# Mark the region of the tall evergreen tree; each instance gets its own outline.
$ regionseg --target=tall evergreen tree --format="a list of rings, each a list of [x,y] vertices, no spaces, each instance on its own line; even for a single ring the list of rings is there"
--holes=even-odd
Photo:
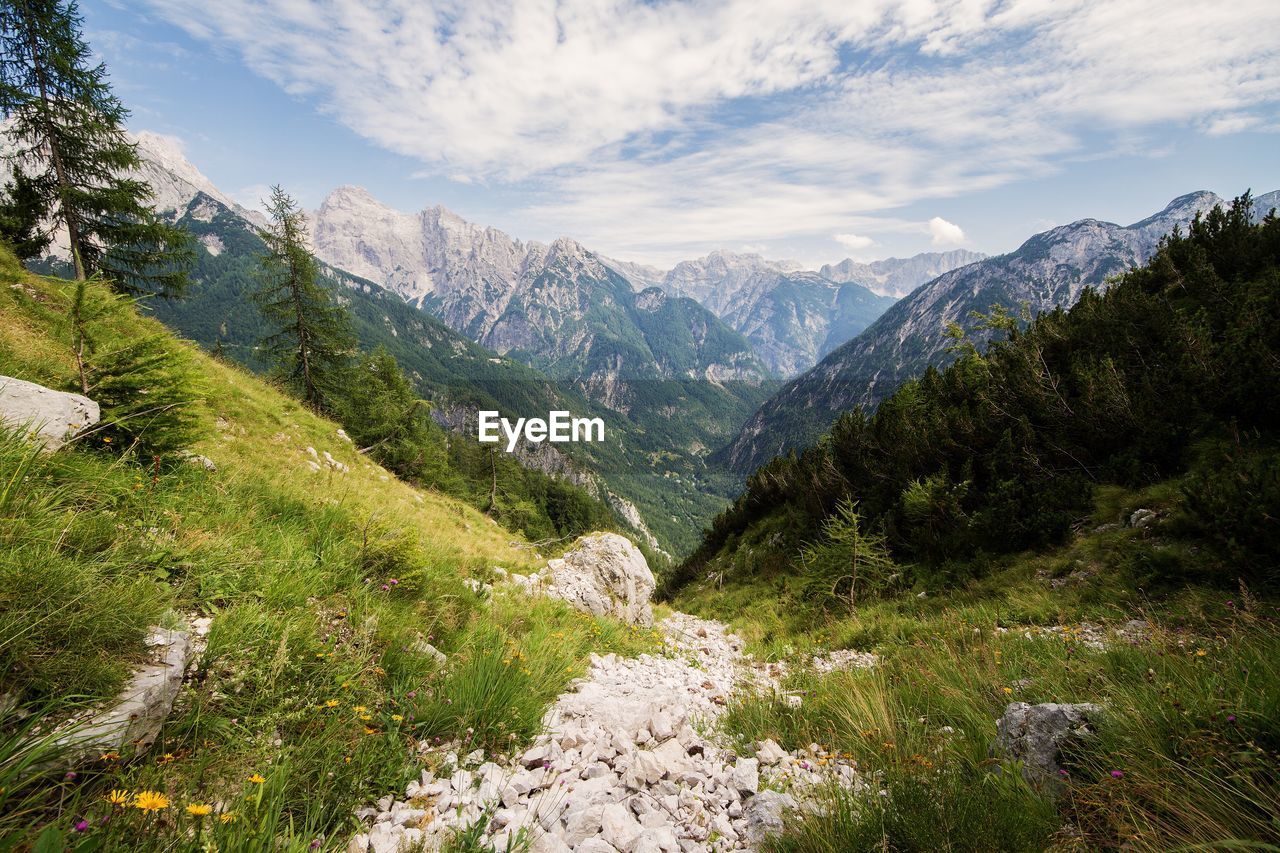
[[[129,112],[111,91],[104,64],[94,64],[90,48],[81,36],[82,20],[74,0],[0,0],[0,108],[8,122],[6,132],[14,146],[13,161],[30,171],[46,218],[65,230],[77,279],[83,280],[97,271],[127,293],[157,292],[171,297],[182,292],[193,255],[188,233],[158,218],[149,203],[153,191],[136,176],[141,160],[123,127]]]
[[[317,409],[328,409],[333,384],[340,381],[341,370],[355,346],[346,312],[318,282],[318,264],[306,248],[307,226],[305,215],[285,190],[275,186],[268,204],[271,223],[260,235],[268,247],[261,264],[261,288],[255,295],[259,308],[274,330],[262,344],[278,362],[289,380],[297,384],[305,401]]]

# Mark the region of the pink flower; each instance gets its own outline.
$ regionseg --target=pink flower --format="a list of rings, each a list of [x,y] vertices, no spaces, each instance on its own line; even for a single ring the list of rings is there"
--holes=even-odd
[[[380,588],[384,591],[387,591],[391,588],[386,584],[382,584]]]
[[[1111,777],[1115,779],[1119,779],[1123,778],[1125,774],[1122,770],[1117,769],[1110,772]]]
[[[1228,723],[1236,723],[1236,716],[1233,714],[1228,715],[1226,719]]]
[[[82,819],[74,824],[73,828],[75,832],[81,833],[87,831],[89,827],[88,821]]]

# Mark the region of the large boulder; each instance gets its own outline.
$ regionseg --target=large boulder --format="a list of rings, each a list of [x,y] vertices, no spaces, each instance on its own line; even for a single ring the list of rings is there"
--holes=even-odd
[[[96,402],[82,395],[57,391],[35,383],[0,375],[0,421],[29,430],[30,437],[51,451],[59,448],[77,434],[100,421],[100,408]]]
[[[611,616],[627,622],[647,627],[654,624],[650,598],[656,586],[655,580],[644,556],[634,544],[624,537],[614,533],[599,533],[583,537],[562,558],[550,560],[546,569],[547,583],[545,590],[549,595],[563,599],[579,609],[600,616]]]
[[[1029,782],[1044,787],[1053,787],[1058,783],[1061,769],[1058,762],[1061,751],[1068,743],[1092,735],[1090,724],[1098,719],[1102,712],[1101,707],[1092,703],[1070,704],[1047,703],[1034,705],[1015,701],[1007,706],[1003,715],[997,722],[996,750],[1004,756],[1022,762],[1022,773]]]

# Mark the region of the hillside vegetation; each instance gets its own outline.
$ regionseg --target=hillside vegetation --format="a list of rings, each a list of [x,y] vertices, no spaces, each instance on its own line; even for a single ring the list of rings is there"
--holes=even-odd
[[[544,709],[597,650],[637,651],[652,642],[648,635],[583,616],[552,600],[491,599],[462,581],[492,579],[494,567],[526,572],[541,560],[526,542],[460,500],[411,487],[366,459],[338,435],[338,427],[244,370],[210,358],[126,305],[94,329],[99,354],[145,351],[182,370],[189,392],[184,431],[218,470],[182,461],[176,453],[142,454],[137,420],[93,433],[56,454],[40,454],[12,431],[0,432],[0,684],[0,847],[36,845],[38,849],[340,849],[353,826],[352,809],[405,786],[418,739],[459,740],[465,747],[508,747],[535,735]],[[66,776],[44,731],[57,718],[112,695],[143,654],[147,627],[211,615],[207,649],[153,750],[138,760],[110,753]],[[0,373],[64,389],[78,389],[70,314],[76,283],[28,275],[7,251],[0,250]],[[426,643],[450,656],[444,671]],[[94,298],[112,299],[91,281]]]
[[[1087,293],[1074,308],[1037,317],[1025,328],[1001,311],[986,318],[1003,336],[981,353],[957,338],[957,363],[906,385],[871,415],[849,412],[819,445],[761,468],[733,507],[717,519],[700,549],[667,580],[666,592],[681,609],[728,620],[762,657],[795,661],[809,648],[856,648],[880,655],[871,670],[825,673],[794,666],[787,685],[803,704],[767,697],[742,697],[729,712],[727,727],[744,744],[771,736],[790,749],[812,744],[856,759],[872,780],[872,795],[832,794],[822,815],[793,824],[774,850],[976,850],[1217,849],[1280,841],[1274,815],[1280,812],[1280,611],[1280,462],[1275,433],[1280,372],[1280,218],[1251,225],[1248,196],[1171,236],[1147,265],[1122,276],[1103,294]],[[992,748],[997,719],[1010,702],[1097,702],[1103,709],[1096,735],[1064,755],[1060,785],[1030,784]]]

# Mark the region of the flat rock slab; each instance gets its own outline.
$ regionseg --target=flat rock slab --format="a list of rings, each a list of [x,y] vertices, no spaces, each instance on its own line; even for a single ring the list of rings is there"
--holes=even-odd
[[[152,627],[146,641],[152,652],[152,662],[136,671],[120,694],[102,710],[77,720],[59,740],[79,759],[95,758],[110,751],[126,755],[142,753],[151,747],[171,711],[182,684],[185,670],[191,655],[192,641],[188,631]]]

